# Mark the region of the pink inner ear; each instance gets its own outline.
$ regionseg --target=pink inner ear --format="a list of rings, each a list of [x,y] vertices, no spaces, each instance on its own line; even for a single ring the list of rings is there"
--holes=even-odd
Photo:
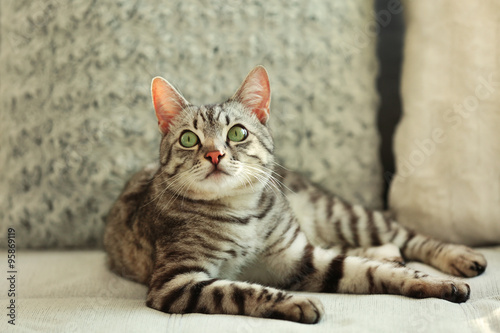
[[[270,101],[270,84],[266,70],[262,66],[258,66],[248,74],[242,85],[235,94],[233,98],[238,100],[248,108],[251,109],[261,122],[261,123],[265,124],[269,117],[270,109],[269,111]]]
[[[184,98],[178,93],[176,89],[171,86],[167,81],[160,77],[155,77],[152,82],[152,93],[153,103],[158,121],[159,128],[163,135],[167,133],[171,122],[188,104]]]

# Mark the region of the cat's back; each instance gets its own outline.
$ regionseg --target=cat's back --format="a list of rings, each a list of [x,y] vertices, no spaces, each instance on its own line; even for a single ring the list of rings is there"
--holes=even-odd
[[[104,246],[108,254],[108,263],[111,269],[117,273],[123,276],[142,283],[147,283],[152,267],[152,245],[147,230],[139,230],[140,225],[134,223],[141,206],[144,204],[148,196],[148,192],[151,182],[159,167],[157,164],[150,164],[132,176],[125,186],[124,189],[108,214],[104,237]]]

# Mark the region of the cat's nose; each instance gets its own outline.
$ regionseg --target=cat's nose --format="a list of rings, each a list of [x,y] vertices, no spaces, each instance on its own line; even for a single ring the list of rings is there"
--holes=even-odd
[[[222,151],[213,151],[206,153],[205,158],[210,161],[213,165],[218,165],[218,164],[220,161],[225,155]]]

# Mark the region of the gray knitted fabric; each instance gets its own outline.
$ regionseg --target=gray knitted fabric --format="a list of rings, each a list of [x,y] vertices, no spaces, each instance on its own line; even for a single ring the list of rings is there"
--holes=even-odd
[[[377,67],[373,37],[360,42],[359,36],[372,20],[372,1],[292,1],[288,0],[272,1],[254,0],[243,5],[238,1],[107,1],[18,0],[0,2],[1,41],[0,48],[0,97],[2,118],[0,124],[0,202],[1,234],[5,235],[8,227],[15,227],[18,246],[23,248],[72,247],[100,247],[105,214],[129,176],[147,163],[157,159],[160,138],[150,96],[151,78],[159,74],[176,85],[193,104],[221,102],[233,94],[247,73],[257,64],[265,65],[270,75],[272,91],[271,121],[279,158],[287,167],[305,172],[315,181],[351,201],[374,207],[381,205],[381,171],[378,158],[379,140],[375,125],[377,98],[375,87]]]

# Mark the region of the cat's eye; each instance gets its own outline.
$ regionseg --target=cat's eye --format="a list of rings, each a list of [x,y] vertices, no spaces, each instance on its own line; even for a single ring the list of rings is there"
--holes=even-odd
[[[186,131],[181,135],[180,139],[180,143],[183,147],[188,148],[194,147],[198,142],[199,140],[196,134],[191,131]]]
[[[229,130],[228,135],[228,139],[234,142],[238,142],[242,141],[246,139],[248,135],[248,132],[243,126],[239,125],[235,125]]]

